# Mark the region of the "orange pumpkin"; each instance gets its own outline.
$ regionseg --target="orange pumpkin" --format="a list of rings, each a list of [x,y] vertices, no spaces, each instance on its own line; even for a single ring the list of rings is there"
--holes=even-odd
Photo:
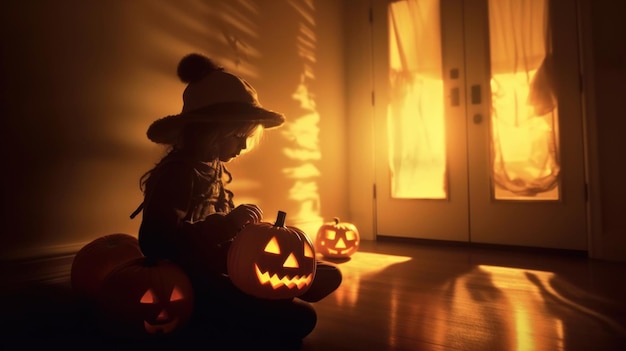
[[[315,243],[316,251],[326,258],[348,258],[358,250],[360,242],[360,236],[355,224],[344,222],[340,222],[339,218],[335,217],[333,222],[324,223],[319,229],[317,235]]]
[[[247,225],[234,239],[228,251],[227,264],[228,275],[235,286],[247,294],[266,299],[289,299],[300,295],[308,290],[315,276],[316,266],[314,247],[308,235],[298,228],[285,225],[286,212],[279,211],[275,224],[264,222],[256,223]]]
[[[72,262],[70,279],[72,288],[80,297],[93,300],[98,292],[105,278],[112,269],[135,258],[142,257],[142,253],[139,246],[137,238],[128,234],[120,233],[115,233],[100,237],[90,242],[81,248],[76,254]]]
[[[100,328],[105,334],[116,337],[135,338],[144,338],[159,335],[171,334],[182,329],[190,319],[194,304],[194,296],[191,283],[186,273],[176,264],[168,260],[157,260],[141,257],[128,262],[112,270],[106,278],[98,295],[97,304],[100,320]]]

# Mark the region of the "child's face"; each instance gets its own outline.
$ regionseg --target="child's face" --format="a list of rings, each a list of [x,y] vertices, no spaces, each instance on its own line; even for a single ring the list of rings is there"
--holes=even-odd
[[[231,135],[224,138],[220,146],[219,159],[224,162],[227,162],[238,156],[241,152],[247,148],[247,142],[248,136],[243,134],[234,134],[236,135]]]

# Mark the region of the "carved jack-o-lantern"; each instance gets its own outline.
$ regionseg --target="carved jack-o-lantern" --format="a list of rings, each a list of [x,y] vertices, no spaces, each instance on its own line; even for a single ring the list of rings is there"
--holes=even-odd
[[[307,291],[313,281],[316,271],[315,253],[313,245],[309,237],[297,227],[285,226],[285,212],[279,211],[275,224],[264,222],[256,223],[247,225],[234,239],[229,250],[227,264],[228,274],[234,285],[247,294],[261,298],[270,299],[286,299],[298,296]]]
[[[115,336],[134,337],[146,337],[162,334],[170,334],[182,328],[189,320],[192,314],[194,297],[191,283],[186,273],[177,265],[167,260],[154,260],[143,257],[128,262],[114,269],[106,278],[98,295],[98,306],[101,317],[101,329],[105,332]]]
[[[315,243],[316,251],[322,254],[322,256],[330,258],[347,258],[357,251],[360,243],[360,237],[357,229],[354,224],[345,222],[340,222],[338,218],[334,218],[334,222],[325,223],[319,228]]]
[[[116,267],[133,259],[143,256],[137,238],[128,234],[120,233],[115,233],[100,237],[90,242],[81,248],[76,254],[73,260],[71,268],[71,285],[73,290],[81,297],[89,300],[93,300],[100,288],[102,283],[107,275]]]

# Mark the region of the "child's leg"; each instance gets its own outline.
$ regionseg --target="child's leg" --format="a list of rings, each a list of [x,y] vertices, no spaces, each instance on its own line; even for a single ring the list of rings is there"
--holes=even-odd
[[[317,261],[317,266],[314,280],[310,288],[302,295],[298,298],[308,302],[317,302],[337,289],[340,285],[342,280],[342,276],[341,272],[336,265],[322,261]]]
[[[237,338],[255,345],[281,346],[290,345],[301,340],[312,332],[317,322],[317,314],[311,304],[297,299],[279,300],[247,299],[231,309],[228,317],[230,330]]]
[[[271,339],[292,341],[301,340],[313,330],[317,322],[317,314],[310,303],[295,299],[274,300],[256,298],[245,294],[233,287],[229,288],[222,288],[209,295],[204,295],[204,303],[196,305],[198,309],[198,315],[206,315],[205,321],[215,325],[228,334],[234,333],[243,337],[263,341],[263,339]]]

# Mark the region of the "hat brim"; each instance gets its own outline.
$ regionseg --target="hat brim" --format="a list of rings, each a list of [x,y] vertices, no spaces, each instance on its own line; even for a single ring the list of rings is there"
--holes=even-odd
[[[164,117],[153,122],[148,129],[147,134],[148,138],[155,143],[166,144],[172,144],[176,143],[182,130],[187,124],[194,123],[231,123],[248,122],[259,123],[266,129],[274,128],[282,125],[285,121],[285,116],[280,113],[266,109],[262,107],[249,104],[235,103],[222,103],[212,105],[193,111]]]

